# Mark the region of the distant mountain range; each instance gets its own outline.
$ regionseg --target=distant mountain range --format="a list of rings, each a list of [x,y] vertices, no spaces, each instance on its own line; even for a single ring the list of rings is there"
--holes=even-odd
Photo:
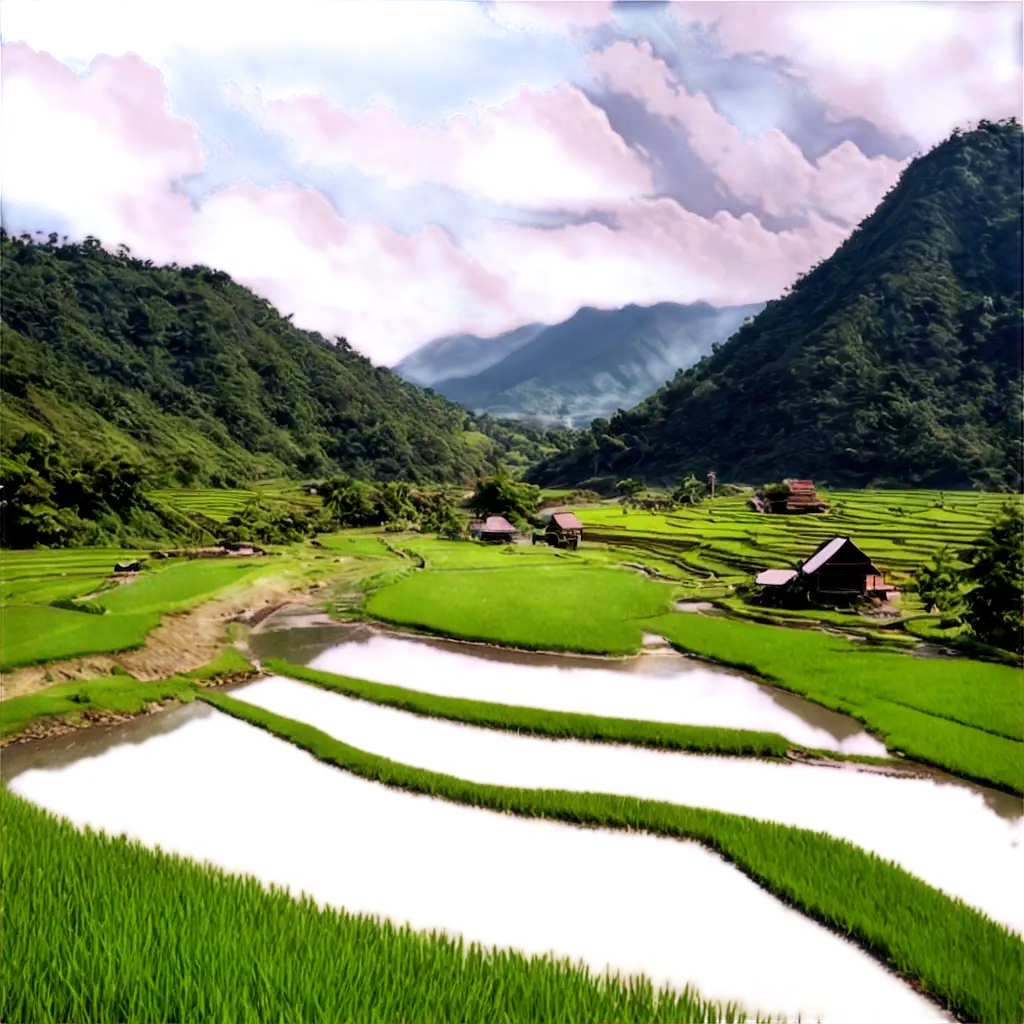
[[[487,339],[468,334],[453,335],[431,341],[406,357],[392,369],[404,379],[424,387],[436,387],[437,383],[445,380],[469,377],[484,371],[533,340],[548,328],[542,324],[529,324],[496,337]]]
[[[988,490],[1021,488],[1022,442],[1022,130],[1011,120],[957,133],[907,166],[898,184],[834,254],[796,282],[789,293],[771,303],[714,354],[678,376],[638,406],[590,429],[571,452],[554,455],[530,473],[532,481],[550,486],[572,485],[595,478],[643,477],[648,483],[672,482],[691,472],[700,478],[713,469],[720,479],[753,483],[789,476],[854,486],[978,487]]]
[[[491,339],[462,334],[432,341],[398,363],[393,370],[410,382],[432,387],[442,395],[473,410],[507,418],[581,426],[639,403],[678,372],[695,364],[763,308],[761,304],[721,308],[702,303],[687,305],[663,303],[648,307],[632,305],[616,310],[581,309],[565,322],[550,326],[531,324]]]

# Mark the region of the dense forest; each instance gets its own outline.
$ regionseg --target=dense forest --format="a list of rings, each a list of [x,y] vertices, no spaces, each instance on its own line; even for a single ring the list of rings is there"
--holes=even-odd
[[[2,387],[3,503],[8,534],[16,518],[41,524],[40,538],[91,536],[80,524],[102,518],[131,516],[154,537],[175,528],[141,498],[145,488],[202,485],[233,487],[267,477],[321,478],[341,471],[366,480],[465,484],[501,465],[523,466],[566,444],[567,433],[548,434],[470,414],[439,395],[406,382],[353,351],[344,339],[329,340],[295,327],[265,301],[220,272],[203,267],[157,267],[132,257],[125,248],[110,254],[92,237],[81,244],[60,244],[56,234],[44,242],[1,234],[3,282],[0,369]]]
[[[786,476],[815,478],[836,485],[974,486],[989,489],[1018,489],[1021,483],[1022,207],[1022,131],[1012,119],[957,133],[911,164],[877,208],[827,261],[820,263],[714,353],[675,378],[636,408],[593,423],[573,450],[551,456],[528,476],[537,483],[573,485],[592,478],[642,477],[649,483],[675,481],[687,473],[754,482]]]

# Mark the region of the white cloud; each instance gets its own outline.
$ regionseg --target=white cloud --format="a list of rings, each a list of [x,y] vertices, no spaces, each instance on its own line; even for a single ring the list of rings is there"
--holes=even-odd
[[[938,142],[957,125],[984,118],[998,119],[1022,112],[1021,41],[1021,4],[1000,1],[919,3],[879,2],[811,2],[753,3],[677,3],[671,8],[678,19],[714,25],[727,51],[784,57],[838,116],[860,116],[891,132],[906,132],[926,146]]]
[[[301,159],[318,164],[350,163],[364,174],[381,178],[395,189],[430,183],[480,195],[492,201],[527,208],[588,209],[596,203],[618,201],[651,192],[651,173],[611,128],[606,115],[574,87],[564,84],[549,92],[535,93],[523,88],[511,102],[495,107],[475,107],[469,116],[457,115],[440,126],[409,127],[392,111],[379,102],[356,116],[330,106],[324,96],[270,103],[262,115],[263,125],[283,133],[297,145]]]
[[[493,0],[491,10],[496,21],[500,24],[515,28],[538,29],[550,31],[567,32],[598,27],[613,20],[613,10],[611,0]]]
[[[776,217],[804,216],[810,210],[854,226],[875,208],[887,189],[895,183],[905,162],[882,157],[868,158],[852,143],[846,140],[812,164],[785,134],[775,128],[750,138],[717,112],[705,94],[692,94],[674,79],[666,64],[653,55],[650,45],[618,42],[588,57],[591,72],[605,85],[639,99],[653,113],[672,120],[686,130],[693,150],[732,195]]]
[[[216,192],[195,209],[172,190],[173,179],[202,165],[193,125],[169,113],[160,74],[134,57],[96,59],[90,74],[80,79],[50,57],[17,45],[4,49],[5,202],[50,209],[78,234],[94,233],[110,246],[125,242],[142,258],[217,266],[266,297],[299,326],[344,336],[376,361],[393,362],[431,338],[460,331],[495,334],[531,320],[559,321],[585,304],[610,308],[630,302],[707,300],[724,304],[768,299],[838,243],[843,232],[813,217],[807,230],[773,235],[753,217],[701,219],[670,200],[634,200],[623,194],[594,204],[622,224],[619,231],[594,222],[552,230],[496,223],[460,247],[436,227],[401,236],[379,222],[344,220],[317,191],[289,186],[261,189],[245,182]],[[571,89],[557,100],[559,116],[583,99]],[[590,146],[592,139],[582,128],[573,145]]]

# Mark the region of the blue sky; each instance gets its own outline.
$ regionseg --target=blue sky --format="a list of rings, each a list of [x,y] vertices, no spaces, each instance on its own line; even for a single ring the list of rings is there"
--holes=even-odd
[[[835,247],[876,204],[912,156],[973,121],[1021,114],[1021,5],[1017,3],[548,3],[355,0],[275,4],[4,0],[3,216],[6,229],[94,235],[154,260],[217,265],[265,296],[300,325],[349,340],[376,361],[390,363],[434,337],[464,331],[491,335],[531,321],[557,322],[581,306],[704,300],[720,305],[768,300]]]

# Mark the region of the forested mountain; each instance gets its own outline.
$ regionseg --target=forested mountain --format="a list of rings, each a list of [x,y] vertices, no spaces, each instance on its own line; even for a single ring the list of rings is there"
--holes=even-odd
[[[505,461],[521,464],[555,448],[547,436],[477,416],[370,363],[338,338],[335,343],[295,327],[263,300],[222,273],[203,267],[156,267],[131,257],[125,249],[111,255],[95,240],[60,246],[55,235],[45,244],[1,234],[3,280],[0,349],[3,504],[5,520],[37,524],[18,536],[79,536],[83,523],[112,516],[110,534],[140,502],[147,487],[190,485],[232,486],[275,476],[319,477],[342,471],[367,479],[432,483],[465,482]],[[138,528],[155,535],[174,527],[150,518]]]
[[[424,345],[394,365],[393,370],[404,379],[425,387],[432,387],[439,381],[471,376],[480,373],[531,341],[547,327],[542,324],[528,324],[493,338],[483,338],[468,334],[460,334],[436,339]]]
[[[595,423],[572,452],[551,457],[531,474],[535,482],[572,484],[597,475],[641,476],[652,484],[715,470],[721,479],[755,482],[787,476],[815,478],[835,485],[894,484],[952,487],[1019,488],[1021,482],[1022,206],[1022,132],[1015,120],[958,132],[910,165],[878,207],[827,261],[822,262],[719,349],[632,410]]]
[[[562,323],[547,327],[529,326],[495,339],[474,339],[470,350],[468,336],[431,343],[396,366],[396,371],[414,380],[429,366],[433,372],[432,386],[443,395],[472,409],[503,417],[586,426],[594,419],[631,406],[651,394],[679,369],[689,367],[763,308],[761,304],[717,309],[704,303],[689,305],[663,303],[648,307],[631,305],[615,310],[582,309]],[[444,380],[439,371],[453,361],[447,358],[455,340],[467,356],[493,356],[488,365],[467,371],[471,359]],[[409,363],[418,357],[419,362],[409,372]]]

